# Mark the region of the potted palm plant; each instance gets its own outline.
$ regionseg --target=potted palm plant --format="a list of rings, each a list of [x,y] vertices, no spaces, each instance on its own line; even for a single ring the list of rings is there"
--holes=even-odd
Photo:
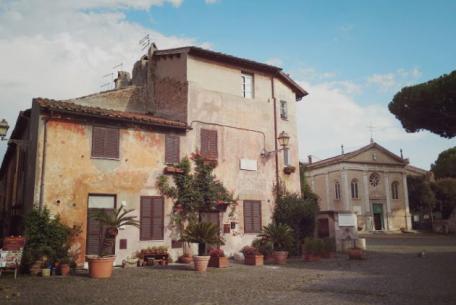
[[[100,224],[106,227],[105,233],[103,239],[102,247],[100,249],[99,255],[89,255],[87,258],[89,265],[89,275],[93,278],[109,278],[112,274],[113,263],[115,259],[115,255],[110,254],[111,250],[115,244],[115,240],[118,234],[119,228],[129,226],[139,227],[139,223],[135,218],[137,217],[129,215],[133,210],[127,210],[122,206],[109,213],[102,211],[94,215],[94,219],[100,222]]]
[[[205,272],[207,268],[210,257],[207,253],[207,245],[224,245],[223,239],[219,236],[219,228],[215,224],[203,222],[195,222],[189,224],[185,229],[182,235],[182,240],[186,242],[198,244],[198,255],[192,257],[195,265],[195,270],[201,272]]]
[[[263,227],[262,231],[259,235],[260,238],[271,241],[273,245],[273,250],[272,254],[275,264],[286,264],[288,255],[288,250],[291,246],[293,239],[292,235],[293,231],[288,225],[279,223],[272,223],[267,226]]]

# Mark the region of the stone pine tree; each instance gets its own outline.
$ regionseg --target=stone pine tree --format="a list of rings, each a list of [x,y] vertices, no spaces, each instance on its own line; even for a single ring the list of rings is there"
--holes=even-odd
[[[396,94],[388,106],[390,111],[401,121],[402,125],[407,132],[415,132],[425,129],[446,138],[453,138],[456,134],[456,70],[449,74],[418,85],[402,88],[400,92]]]
[[[456,146],[440,153],[435,163],[431,165],[431,171],[433,172],[436,179],[446,178],[450,177],[452,178],[456,178]]]

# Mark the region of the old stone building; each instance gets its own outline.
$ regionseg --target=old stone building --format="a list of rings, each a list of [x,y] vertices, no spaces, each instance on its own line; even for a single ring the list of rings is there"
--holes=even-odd
[[[215,174],[239,201],[233,217],[224,212],[209,216],[212,221],[217,222],[226,241],[225,251],[230,254],[251,242],[263,225],[270,223],[274,200],[272,190],[277,181],[282,180],[290,191],[300,192],[298,165],[298,140],[296,126],[296,102],[308,94],[279,68],[261,63],[195,47],[158,50],[153,46],[134,66],[131,79],[127,72],[120,72],[116,81],[116,89],[74,99],[58,101],[40,98],[34,99],[31,108],[21,113],[12,134],[10,143],[0,170],[0,206],[4,235],[21,232],[21,219],[30,209],[46,207],[70,226],[79,226],[83,229],[75,245],[80,248],[80,263],[85,254],[95,253],[100,244],[100,228],[87,216],[92,209],[110,209],[121,206],[132,209],[141,221],[141,229],[128,227],[120,231],[115,250],[118,262],[142,248],[159,245],[172,247],[174,237],[168,226],[173,205],[172,200],[161,196],[155,183],[165,167],[196,151],[216,159],[218,163]],[[289,145],[282,151],[277,137],[283,132],[289,136]],[[174,258],[182,252],[177,245],[171,252]],[[244,216],[244,209],[254,212]]]
[[[357,150],[327,159],[315,162],[309,156],[309,162],[306,166],[306,177],[312,189],[319,197],[320,209],[324,215],[333,215],[339,213],[353,213],[357,215],[357,230],[363,231],[411,229],[411,225],[406,178],[410,171],[416,169],[408,166],[409,161],[392,153],[373,141],[372,143]],[[329,224],[334,223],[334,219],[330,219]],[[324,223],[328,226],[328,221],[320,221]]]

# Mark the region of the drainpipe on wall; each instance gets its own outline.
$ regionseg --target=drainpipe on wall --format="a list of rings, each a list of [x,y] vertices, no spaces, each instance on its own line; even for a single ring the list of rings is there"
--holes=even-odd
[[[277,117],[276,102],[274,86],[274,77],[271,77],[271,94],[273,102],[273,106],[274,124],[274,148],[276,152],[278,151],[278,146],[277,139],[278,135],[277,128]],[[275,153],[275,160],[276,180],[276,191],[278,194],[279,186],[279,171],[278,158],[278,154],[279,153]]]
[[[40,195],[39,204],[39,208],[41,211],[43,206],[44,192],[44,179],[46,162],[47,134],[47,125],[48,119],[49,118],[45,117],[43,118],[44,122],[44,128],[43,143],[42,162],[41,166],[40,187]]]

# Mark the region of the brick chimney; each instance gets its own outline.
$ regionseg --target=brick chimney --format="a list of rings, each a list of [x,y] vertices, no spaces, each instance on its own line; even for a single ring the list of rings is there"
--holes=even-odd
[[[115,84],[115,89],[121,89],[131,85],[131,82],[130,73],[129,73],[125,71],[118,71],[118,75],[116,79],[114,80]]]
[[[310,155],[308,155],[308,164],[312,164],[312,156]]]

